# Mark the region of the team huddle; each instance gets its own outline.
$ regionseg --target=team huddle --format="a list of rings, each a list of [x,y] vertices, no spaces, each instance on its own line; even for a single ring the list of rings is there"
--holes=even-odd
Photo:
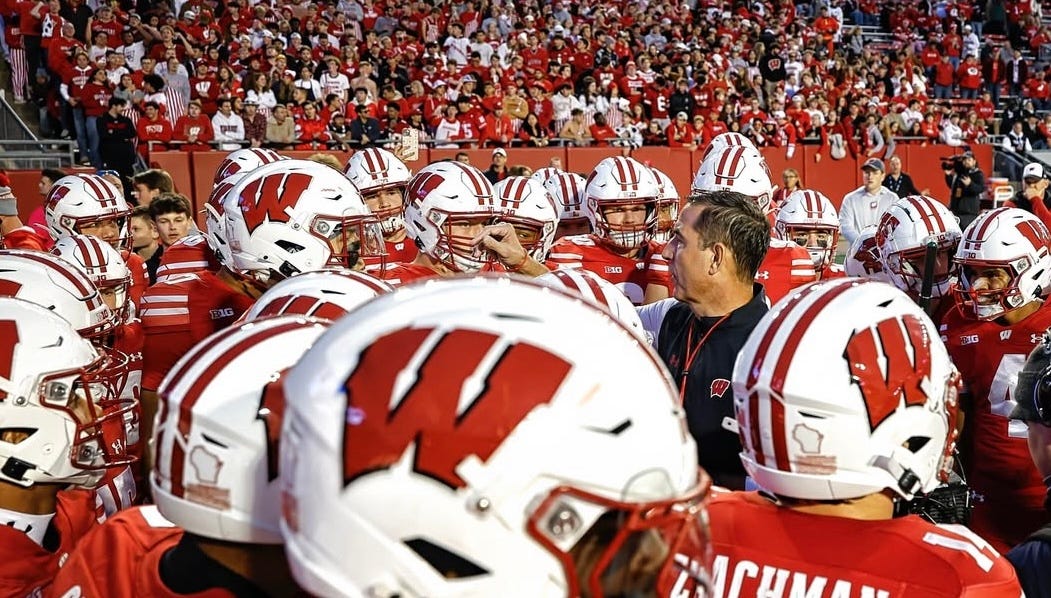
[[[413,173],[394,153],[377,147],[353,153],[344,171],[262,149],[236,150],[220,166],[204,210],[205,228],[165,248],[154,284],[129,246],[129,206],[119,188],[95,174],[58,179],[44,201],[49,240],[26,227],[5,229],[0,262],[0,549],[0,597],[233,596],[962,596],[1019,597],[1025,570],[1046,562],[1001,557],[1048,523],[1046,478],[1051,466],[1036,456],[1051,415],[1030,415],[1017,378],[1051,322],[1042,299],[1051,282],[1051,236],[1038,218],[1017,208],[986,212],[964,230],[943,204],[924,195],[901,198],[850,246],[843,267],[836,263],[840,221],[832,202],[817,190],[797,190],[776,206],[767,162],[746,138],[730,132],[711,141],[687,196],[661,171],[621,155],[604,159],[586,176],[551,168],[491,183],[477,168],[454,161],[432,162]],[[904,512],[962,476],[978,497],[968,527]],[[696,367],[726,369],[704,374],[705,410],[688,398]],[[744,298],[725,312],[702,310],[736,294]]]

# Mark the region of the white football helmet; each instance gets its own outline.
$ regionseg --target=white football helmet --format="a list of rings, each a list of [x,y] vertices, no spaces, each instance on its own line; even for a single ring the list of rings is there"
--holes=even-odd
[[[37,483],[60,483],[92,488],[102,477],[107,467],[123,467],[135,461],[127,452],[123,416],[138,404],[132,399],[119,400],[119,380],[127,372],[127,360],[121,353],[111,356],[82,337],[57,313],[30,302],[10,297],[0,297],[0,336],[3,340],[3,354],[0,358],[0,421],[6,432],[24,438],[16,439],[6,435],[0,442],[0,480],[27,487]]]
[[[938,246],[931,291],[931,297],[945,297],[956,280],[957,265],[953,261],[962,233],[955,215],[941,202],[923,195],[913,195],[898,200],[883,213],[877,226],[876,240],[885,271],[891,283],[914,298],[920,296],[924,275],[926,244],[933,242]]]
[[[659,193],[657,199],[657,226],[653,238],[660,243],[666,243],[670,240],[678,219],[680,198],[677,190],[671,178],[662,171],[651,166],[651,170],[658,183]]]
[[[242,175],[260,166],[282,160],[289,159],[272,150],[265,148],[242,148],[229,153],[220,164],[215,173],[213,180],[213,185],[217,185],[231,176],[238,174]]]
[[[769,168],[761,153],[753,147],[741,146],[729,146],[713,152],[703,161],[693,181],[692,192],[700,192],[724,190],[735,191],[754,198],[765,214],[770,212],[771,200],[775,187],[772,183]]]
[[[687,432],[675,389],[655,354],[613,318],[576,297],[520,279],[479,276],[428,280],[377,298],[333,325],[285,378],[287,404],[281,441],[282,529],[292,573],[305,592],[325,596],[495,596],[513,592],[524,597],[603,595],[602,581],[630,579],[638,584],[615,589],[617,594],[669,595],[677,579],[683,592],[693,594],[708,562],[704,501],[707,479],[697,466],[695,444]],[[657,559],[633,558],[641,534],[661,547]],[[631,370],[631,377],[613,379],[607,372]],[[641,566],[645,571],[609,571],[613,568]]]
[[[590,232],[591,224],[584,196],[586,181],[583,176],[573,173],[563,172],[548,179],[544,185],[559,211],[557,235],[559,237],[569,234],[586,234]]]
[[[205,220],[205,228],[204,235],[209,246],[220,264],[231,264],[231,254],[226,232],[226,223],[224,202],[227,195],[249,171],[242,171],[229,176],[214,186],[204,206]]]
[[[297,275],[279,282],[260,296],[242,318],[245,322],[278,315],[302,315],[334,321],[368,300],[385,293],[393,292],[394,287],[385,281],[372,277],[367,274],[346,269],[326,269]]]
[[[606,310],[639,338],[648,344],[652,344],[652,340],[644,327],[636,308],[628,297],[614,284],[587,270],[576,268],[569,268],[550,271],[533,279],[535,282],[579,296],[589,302]]]
[[[534,171],[529,178],[538,182],[544,185],[550,179],[564,172],[556,167],[543,167]]]
[[[0,250],[0,296],[16,297],[44,307],[56,313],[72,325],[81,336],[91,339],[109,334],[120,322],[118,314],[107,306],[93,281],[76,265],[52,254],[28,250]]]
[[[94,284],[99,291],[103,300],[119,319],[118,325],[124,323],[131,315],[132,309],[128,293],[132,280],[131,271],[120,253],[107,243],[96,237],[85,235],[72,235],[59,238],[50,252],[78,267]],[[108,305],[106,294],[112,293],[112,305]]]
[[[657,226],[657,198],[660,193],[659,185],[650,168],[631,158],[620,156],[604,158],[595,168],[587,180],[585,191],[587,210],[595,234],[615,247],[629,249],[638,247],[652,238]],[[641,207],[645,210],[644,218],[637,224],[625,223],[612,225],[608,219],[607,211],[629,209]]]
[[[498,220],[513,224],[518,234],[520,243],[530,256],[540,263],[544,261],[553,244],[558,223],[558,209],[548,194],[544,185],[530,178],[518,176],[510,176],[494,185],[494,205],[500,213]]]
[[[991,320],[1026,305],[1040,297],[1048,289],[1051,276],[1051,256],[1048,251],[1051,236],[1043,223],[1033,214],[1017,208],[1000,208],[980,214],[964,232],[955,256],[960,267],[959,280],[955,295],[957,303],[964,313],[981,320]],[[986,285],[976,288],[975,283],[982,270],[1003,269],[1007,279],[1001,288],[991,289]]]
[[[385,246],[378,223],[368,210],[355,186],[341,173],[327,166],[307,160],[282,160],[255,168],[239,180],[223,199],[224,226],[230,252],[230,262],[223,262],[228,268],[265,286],[280,279],[330,266],[359,267],[364,256],[382,261],[385,257]]]
[[[102,177],[92,174],[77,174],[63,177],[56,181],[45,199],[44,210],[48,229],[53,239],[82,232],[83,227],[100,226],[97,236],[119,249],[127,249],[130,238],[127,220],[131,210],[120,189]]]
[[[323,332],[327,321],[296,316],[276,316],[221,330],[201,342],[176,363],[159,387],[160,404],[153,436],[155,456],[150,482],[154,500],[162,515],[185,530],[205,537],[241,543],[276,544],[281,542],[279,529],[280,487],[276,482],[281,419],[286,408],[281,384],[285,371],[295,363]]]
[[[369,148],[354,153],[350,158],[345,169],[345,175],[357,186],[367,203],[375,195],[387,190],[394,190],[402,197],[402,201],[371,210],[380,223],[384,234],[390,235],[404,228],[403,205],[404,191],[412,175],[408,167],[394,154],[384,148]]]
[[[740,456],[747,472],[760,487],[777,495],[806,500],[848,500],[889,489],[905,499],[932,490],[948,478],[955,441],[959,377],[932,321],[908,295],[885,283],[848,278],[840,278],[808,284],[777,303],[760,321],[737,357],[733,375],[735,409],[743,451]]]
[[[472,246],[470,237],[452,234],[449,228],[451,223],[492,224],[497,216],[492,185],[476,167],[453,161],[443,161],[430,164],[415,174],[407,187],[405,201],[405,225],[408,236],[414,240],[420,251],[454,271],[472,273],[497,260],[488,250]]]
[[[744,147],[753,149],[757,149],[752,140],[743,134],[736,132],[726,132],[715,136],[705,149],[701,159],[702,162],[712,154],[720,151],[728,147]]]
[[[776,217],[774,229],[779,238],[795,243],[807,249],[815,267],[819,271],[832,263],[839,239],[839,221],[837,212],[829,199],[822,193],[812,190],[797,190],[790,194],[783,203]]]
[[[844,271],[847,277],[861,277],[884,282],[890,282],[884,267],[875,238],[877,227],[873,225],[863,229],[848,250],[844,260]]]

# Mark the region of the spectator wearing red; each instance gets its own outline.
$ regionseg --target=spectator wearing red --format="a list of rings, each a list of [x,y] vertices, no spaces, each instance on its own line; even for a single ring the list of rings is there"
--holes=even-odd
[[[693,143],[699,148],[706,148],[711,139],[708,136],[708,128],[705,115],[697,114],[692,117],[692,129]]]
[[[822,7],[819,11],[818,18],[814,20],[813,27],[814,31],[820,36],[823,43],[825,44],[828,55],[834,55],[834,40],[840,28],[840,24],[838,20],[830,15],[826,7]]]
[[[689,122],[689,115],[685,112],[679,112],[676,117],[666,128],[664,132],[666,137],[666,146],[673,148],[683,148],[691,150],[697,149],[695,144],[694,146],[693,129]]]
[[[217,101],[222,94],[221,86],[216,76],[216,71],[209,67],[204,67],[198,69],[194,76],[190,78],[191,98],[200,102],[202,110],[205,114],[214,115],[218,109]]]
[[[977,99],[982,85],[982,70],[976,56],[969,54],[960,65],[956,74],[960,92],[960,97],[964,99]]]
[[[328,123],[320,117],[317,105],[313,102],[308,102],[303,105],[302,115],[295,119],[296,136],[299,141],[295,149],[300,150],[315,150],[323,147],[330,138],[328,131]]]
[[[409,128],[409,123],[401,117],[402,111],[400,102],[387,102],[385,109],[385,117],[380,120],[380,125],[381,133],[384,138],[392,138],[393,136],[402,134],[405,130]]]
[[[927,112],[924,117],[924,119],[920,124],[920,133],[924,140],[923,145],[935,144],[939,142],[939,127],[933,112]]]
[[[80,104],[84,115],[88,149],[88,156],[92,166],[98,169],[103,167],[102,157],[99,151],[100,143],[97,121],[109,109],[109,100],[112,96],[112,91],[107,80],[105,70],[98,69],[93,71],[89,81],[80,91]]]
[[[457,112],[456,119],[460,125],[460,138],[473,140],[473,145],[477,143],[483,137],[486,121],[480,110],[473,106],[470,96],[460,95],[456,101],[456,106]]]
[[[535,81],[530,86],[529,90],[530,96],[527,100],[528,110],[536,115],[541,126],[545,131],[549,131],[553,117],[553,107],[549,98],[547,95],[550,91],[545,81]]]
[[[506,114],[502,102],[497,102],[493,107],[492,112],[485,117],[485,124],[483,131],[484,147],[506,147],[510,145],[515,136],[514,126],[510,116]]]
[[[1039,69],[1025,84],[1023,93],[1023,97],[1032,100],[1035,110],[1047,110],[1049,107],[1049,99],[1051,99],[1051,88],[1045,78],[1045,72]]]
[[[973,109],[979,119],[985,120],[987,122],[991,122],[995,115],[995,104],[988,88],[981,94],[979,99],[974,104]]]
[[[22,36],[22,45],[26,53],[28,74],[33,77],[41,65],[42,24],[48,5],[38,0],[18,0],[12,3],[19,16],[19,29]]]
[[[950,57],[946,54],[942,54],[940,61],[934,66],[934,97],[937,99],[951,99],[953,96],[953,87],[956,81],[956,77],[955,68],[950,61]]]
[[[148,161],[150,149],[150,142],[154,142],[152,151],[165,151],[168,143],[173,139],[173,130],[172,125],[160,112],[160,105],[153,101],[148,101],[143,104],[144,116],[137,121],[136,128],[139,143],[138,148],[140,155]]]
[[[1000,46],[992,46],[991,52],[982,60],[982,79],[989,94],[994,107],[998,105],[1003,85],[1006,79],[1006,71]]]
[[[595,142],[595,145],[599,147],[608,147],[610,140],[614,140],[619,138],[618,134],[613,128],[609,126],[605,115],[601,113],[596,113],[593,118],[593,123],[590,127],[590,133]]]
[[[671,96],[673,91],[671,87],[663,76],[657,76],[654,80],[653,84],[646,87],[643,103],[650,119],[658,121],[663,126],[670,124],[669,109]],[[690,110],[680,110],[688,115],[690,114]]]
[[[525,49],[520,50],[519,55],[523,57],[525,70],[533,77],[543,77],[547,71],[550,60],[548,51],[539,44],[539,37],[537,33],[533,33],[528,35]]]
[[[624,74],[617,82],[621,96],[625,98],[633,105],[642,103],[644,99],[646,84],[645,79],[638,73],[636,64],[633,60],[629,60],[625,65]]]
[[[214,132],[210,118],[202,112],[201,101],[193,100],[188,104],[187,112],[177,120],[174,126],[172,139],[183,143],[180,149],[184,151],[207,151],[213,148],[209,144],[214,138]]]
[[[120,45],[121,35],[123,28],[123,24],[115,17],[112,7],[108,4],[103,3],[97,10],[95,16],[89,21],[88,30],[88,39],[94,39],[97,34],[102,32],[107,34],[106,41],[107,46],[111,49],[115,49]]]

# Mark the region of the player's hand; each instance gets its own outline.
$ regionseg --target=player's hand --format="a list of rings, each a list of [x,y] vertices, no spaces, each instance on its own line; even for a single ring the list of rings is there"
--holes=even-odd
[[[474,246],[480,246],[492,252],[502,264],[512,269],[520,267],[527,261],[528,256],[520,242],[513,226],[507,223],[499,223],[487,226],[473,240]]]

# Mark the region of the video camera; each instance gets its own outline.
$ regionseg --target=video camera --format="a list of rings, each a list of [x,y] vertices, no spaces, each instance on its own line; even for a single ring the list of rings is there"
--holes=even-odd
[[[966,174],[969,170],[963,163],[964,155],[955,155],[940,158],[943,171],[949,171],[951,170],[960,175]]]

